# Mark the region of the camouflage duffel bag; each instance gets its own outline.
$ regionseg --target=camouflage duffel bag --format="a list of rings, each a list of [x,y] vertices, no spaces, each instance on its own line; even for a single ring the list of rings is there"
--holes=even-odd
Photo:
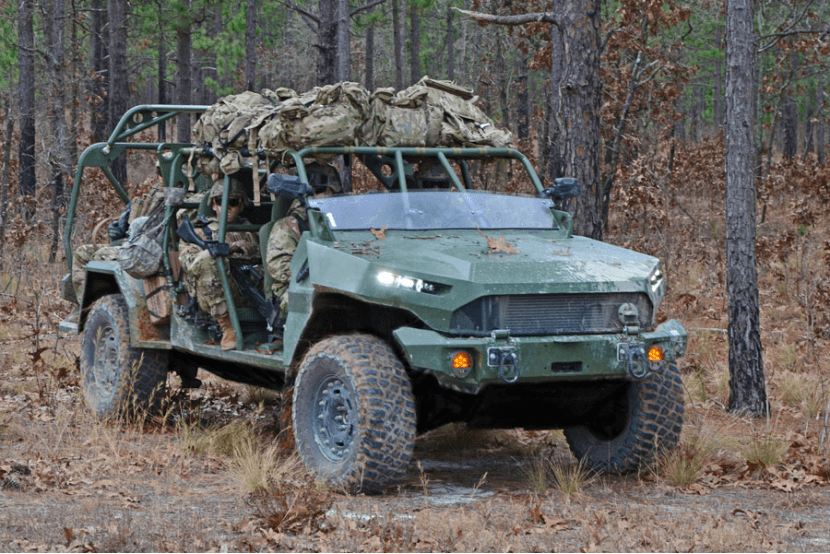
[[[120,247],[117,254],[117,260],[121,268],[131,276],[140,279],[144,279],[159,273],[162,267],[162,261],[163,252],[161,247],[156,240],[145,234],[139,234]]]
[[[341,103],[326,105],[314,104],[304,116],[289,122],[284,120],[286,136],[293,149],[298,150],[302,148],[316,146],[347,146],[354,145],[355,141],[356,130],[361,127],[361,120],[358,114],[350,105]]]
[[[373,126],[376,143],[382,146],[412,147],[417,146],[436,146],[440,130],[440,113],[427,104],[427,87],[419,85],[414,85],[395,94],[392,88],[377,89],[372,97],[371,122]]]
[[[227,174],[235,173],[255,156],[258,142],[257,131],[267,120],[276,114],[274,101],[269,97],[249,91],[223,97],[209,108],[199,119],[193,129],[194,141],[201,146],[209,146],[218,160],[219,169]],[[199,166],[209,174],[215,172],[217,166],[209,159],[199,159]],[[247,151],[244,155],[241,150],[247,147]]]
[[[165,227],[165,218],[164,189],[157,188],[151,190],[137,202],[135,213],[137,217],[130,222],[127,241],[119,247],[116,257],[121,269],[133,277],[143,279],[159,273],[163,267],[163,251],[160,244],[160,240]]]
[[[427,88],[427,105],[441,112],[440,133],[436,144],[441,146],[484,147],[509,147],[512,142],[512,135],[509,131],[496,127],[493,121],[480,109],[474,104],[478,99],[473,92],[450,81],[438,80],[425,77],[416,84]]]

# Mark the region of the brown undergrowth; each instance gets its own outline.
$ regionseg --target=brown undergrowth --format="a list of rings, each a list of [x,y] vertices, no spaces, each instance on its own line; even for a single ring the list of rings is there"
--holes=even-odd
[[[320,486],[303,473],[295,457],[280,447],[279,394],[244,387],[201,375],[206,385],[195,391],[179,389],[177,378],[170,377],[172,396],[162,413],[141,423],[105,424],[92,419],[80,401],[77,357],[79,339],[57,335],[57,324],[71,307],[57,296],[64,266],[45,262],[49,239],[37,229],[13,228],[15,249],[5,251],[0,285],[0,550],[17,551],[542,551],[661,551],[828,550],[830,529],[826,516],[830,479],[828,413],[830,394],[828,237],[828,169],[808,164],[777,162],[760,186],[758,220],[758,268],[765,369],[770,406],[768,418],[755,419],[728,413],[727,314],[725,240],[721,145],[715,140],[693,148],[678,146],[669,172],[669,156],[626,165],[619,175],[606,240],[660,256],[669,275],[669,292],[658,318],[678,318],[689,331],[689,349],[680,364],[686,391],[686,422],[679,447],[636,476],[614,477],[581,472],[559,431],[473,431],[454,424],[419,437],[412,466],[402,486],[376,497],[347,496]]]

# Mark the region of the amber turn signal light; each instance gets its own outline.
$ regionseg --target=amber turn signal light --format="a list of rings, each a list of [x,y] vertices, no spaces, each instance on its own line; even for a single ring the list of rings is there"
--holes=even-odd
[[[650,362],[658,362],[664,360],[664,353],[662,349],[658,346],[652,346],[648,352],[648,358]]]
[[[453,369],[457,370],[462,369],[469,369],[473,367],[473,359],[469,352],[463,351],[459,351],[452,356],[452,361],[451,361]]]

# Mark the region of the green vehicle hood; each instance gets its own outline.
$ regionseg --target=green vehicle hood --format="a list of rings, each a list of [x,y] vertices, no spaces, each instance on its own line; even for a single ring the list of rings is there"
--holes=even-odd
[[[664,283],[653,291],[648,279],[659,266],[657,258],[583,237],[564,237],[562,231],[507,231],[449,230],[421,232],[396,230],[378,234],[361,231],[337,232],[334,241],[309,241],[309,265],[312,282],[328,290],[337,290],[365,300],[411,310],[437,330],[446,326],[453,311],[479,297],[488,295],[617,292],[645,292],[657,307],[665,289]],[[435,284],[438,290],[433,294],[380,284],[378,274],[385,271]]]

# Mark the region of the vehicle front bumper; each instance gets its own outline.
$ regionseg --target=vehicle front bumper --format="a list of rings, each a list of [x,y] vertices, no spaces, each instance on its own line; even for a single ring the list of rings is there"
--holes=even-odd
[[[654,365],[675,362],[686,350],[687,332],[677,320],[669,320],[649,332],[626,334],[533,336],[510,336],[509,331],[496,331],[486,337],[452,338],[435,331],[408,327],[400,328],[393,333],[413,373],[432,373],[442,386],[462,392],[475,394],[488,385],[508,383],[543,383],[606,379],[636,379],[645,377]],[[472,356],[473,363],[470,368],[453,369],[452,362],[454,355],[463,350]],[[659,347],[663,353],[662,361],[648,362],[648,353],[653,345]]]

